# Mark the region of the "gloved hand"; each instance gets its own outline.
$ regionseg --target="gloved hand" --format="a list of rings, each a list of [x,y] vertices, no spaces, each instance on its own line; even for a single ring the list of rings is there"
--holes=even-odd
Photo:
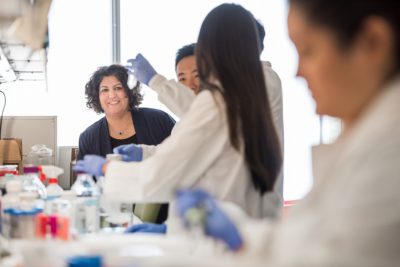
[[[103,175],[102,168],[106,161],[103,157],[96,155],[85,155],[83,160],[78,160],[76,164],[72,169],[76,172],[82,172],[90,174],[97,176],[99,176]]]
[[[139,233],[137,232],[144,233],[154,233],[165,234],[167,229],[167,228],[166,224],[162,224],[146,223],[141,223],[143,224],[139,224],[133,225],[127,228],[124,232],[125,233]]]
[[[190,224],[187,215],[192,209],[202,209],[205,211],[204,226],[204,230],[205,234],[214,238],[221,240],[226,243],[230,250],[236,251],[241,248],[243,241],[238,230],[232,221],[228,217],[219,207],[213,197],[208,193],[199,189],[195,189],[191,190],[177,191],[177,200],[176,200],[178,212],[187,228]]]
[[[143,156],[143,150],[141,146],[133,144],[128,144],[130,145],[121,145],[113,149],[113,153],[117,154],[121,154],[122,156],[123,161],[129,162],[134,161],[141,161]]]
[[[149,82],[157,73],[150,63],[148,61],[143,55],[139,53],[134,59],[129,59],[127,62],[132,65],[130,65],[126,66],[130,73],[134,75],[138,81],[147,85],[148,85]]]

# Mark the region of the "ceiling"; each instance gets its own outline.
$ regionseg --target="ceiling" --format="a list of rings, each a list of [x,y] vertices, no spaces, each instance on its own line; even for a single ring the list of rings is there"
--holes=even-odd
[[[0,83],[19,81],[46,81],[46,66],[47,60],[46,53],[46,49],[40,48],[46,46],[47,14],[51,0],[0,0]]]
[[[1,60],[7,60],[11,70],[7,72],[13,71],[15,75],[14,76],[16,81],[44,81],[46,78],[46,54],[45,49],[38,50],[34,51],[28,46],[20,42],[16,42],[4,40],[0,40],[0,47],[3,52],[4,58],[0,59]],[[2,72],[0,67],[0,83],[8,82],[12,81],[12,76],[6,72]],[[5,66],[2,70],[8,70]]]

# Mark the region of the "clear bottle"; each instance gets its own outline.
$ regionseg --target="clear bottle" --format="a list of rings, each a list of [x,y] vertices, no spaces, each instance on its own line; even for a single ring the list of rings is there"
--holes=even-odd
[[[71,190],[75,192],[78,198],[76,202],[75,223],[76,228],[79,234],[89,233],[93,233],[98,232],[99,228],[99,191],[91,175],[84,173],[78,173],[77,178],[74,184],[72,185]]]
[[[99,195],[99,191],[91,175],[84,173],[77,173],[77,178],[73,185],[72,184],[71,190],[75,192],[76,193],[78,197],[90,197],[94,196],[98,197]]]
[[[23,170],[25,175],[21,177],[23,177],[22,181],[23,191],[28,192],[34,192],[36,193],[38,198],[46,199],[47,195],[47,191],[44,185],[40,179],[39,176],[39,167],[37,166],[24,166]]]
[[[121,227],[129,225],[132,220],[133,211],[132,210],[132,204],[123,203],[117,202],[111,202],[103,198],[100,198],[100,205],[105,214],[107,223],[114,227]],[[122,154],[107,154],[105,158],[109,161],[122,161]],[[101,181],[104,183],[104,180],[98,180]],[[100,177],[103,179],[105,177]]]
[[[2,207],[1,214],[2,222],[1,220],[2,226],[2,235],[7,238],[11,238],[11,221],[10,212],[11,210],[19,208],[19,203],[20,201],[19,194],[22,190],[22,182],[19,180],[11,180],[6,183],[6,195],[2,197]]]
[[[53,205],[55,206],[54,210],[57,215],[59,223],[59,230],[57,236],[59,239],[66,240],[70,239],[71,236],[74,237],[77,235],[75,224],[75,211],[77,196],[75,192],[70,190],[65,190],[58,199],[54,201]]]
[[[57,198],[61,196],[63,192],[63,190],[58,184],[58,179],[56,178],[49,178],[49,183],[47,187],[46,186],[47,194],[47,199],[53,199]]]

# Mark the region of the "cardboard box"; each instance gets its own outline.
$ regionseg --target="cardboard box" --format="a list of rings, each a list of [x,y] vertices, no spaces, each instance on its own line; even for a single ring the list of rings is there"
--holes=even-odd
[[[8,138],[6,139],[1,139],[0,142],[0,165],[18,165],[19,174],[20,173],[22,173],[22,141],[21,139],[12,138]]]

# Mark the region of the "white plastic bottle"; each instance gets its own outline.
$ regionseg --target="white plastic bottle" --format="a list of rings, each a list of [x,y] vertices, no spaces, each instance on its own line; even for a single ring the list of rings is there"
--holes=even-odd
[[[14,208],[18,208],[19,204],[19,193],[22,192],[22,182],[19,180],[11,180],[6,183],[6,193],[2,198],[2,210],[4,211],[5,209]]]
[[[24,166],[23,171],[24,171],[23,182],[23,191],[28,192],[34,192],[38,195],[36,196],[45,199],[47,196],[47,192],[45,187],[39,177],[39,167],[37,166]]]
[[[75,226],[79,234],[92,233],[98,232],[99,228],[100,221],[99,204],[99,190],[94,181],[91,175],[84,173],[78,173],[77,178],[74,184],[72,185],[71,190],[75,192],[78,198],[76,202]]]
[[[46,186],[47,194],[47,198],[49,199],[53,199],[57,198],[61,196],[63,192],[63,190],[58,184],[58,179],[56,178],[49,178],[49,183],[47,187]]]
[[[41,212],[41,209],[38,208],[37,201],[37,197],[36,193],[32,192],[19,192],[20,203],[19,208],[17,211],[17,235],[13,237],[17,237],[27,239],[35,239],[36,223],[35,218],[37,214]]]
[[[63,191],[63,189],[59,186],[58,181],[58,176],[62,174],[64,171],[60,168],[55,166],[49,165],[45,165],[41,167],[43,172],[49,179],[48,180],[48,186],[46,187],[47,193],[47,199],[50,200],[60,197]]]
[[[102,209],[106,215],[106,220],[110,225],[115,226],[121,226],[129,224],[132,220],[133,213],[132,208],[128,209],[134,205],[130,204],[116,202],[112,202],[102,197],[100,199],[100,205]],[[122,154],[107,154],[105,158],[109,161],[122,161]],[[104,183],[104,180],[99,180],[98,183],[101,181]],[[100,177],[103,179],[105,177]],[[101,187],[102,189],[103,183]]]
[[[2,197],[2,208],[1,212],[2,224],[2,235],[7,238],[11,238],[11,225],[10,216],[8,212],[9,210],[18,208],[19,206],[20,199],[19,198],[19,194],[22,190],[22,182],[19,180],[11,180],[6,183],[6,190],[7,194]]]

